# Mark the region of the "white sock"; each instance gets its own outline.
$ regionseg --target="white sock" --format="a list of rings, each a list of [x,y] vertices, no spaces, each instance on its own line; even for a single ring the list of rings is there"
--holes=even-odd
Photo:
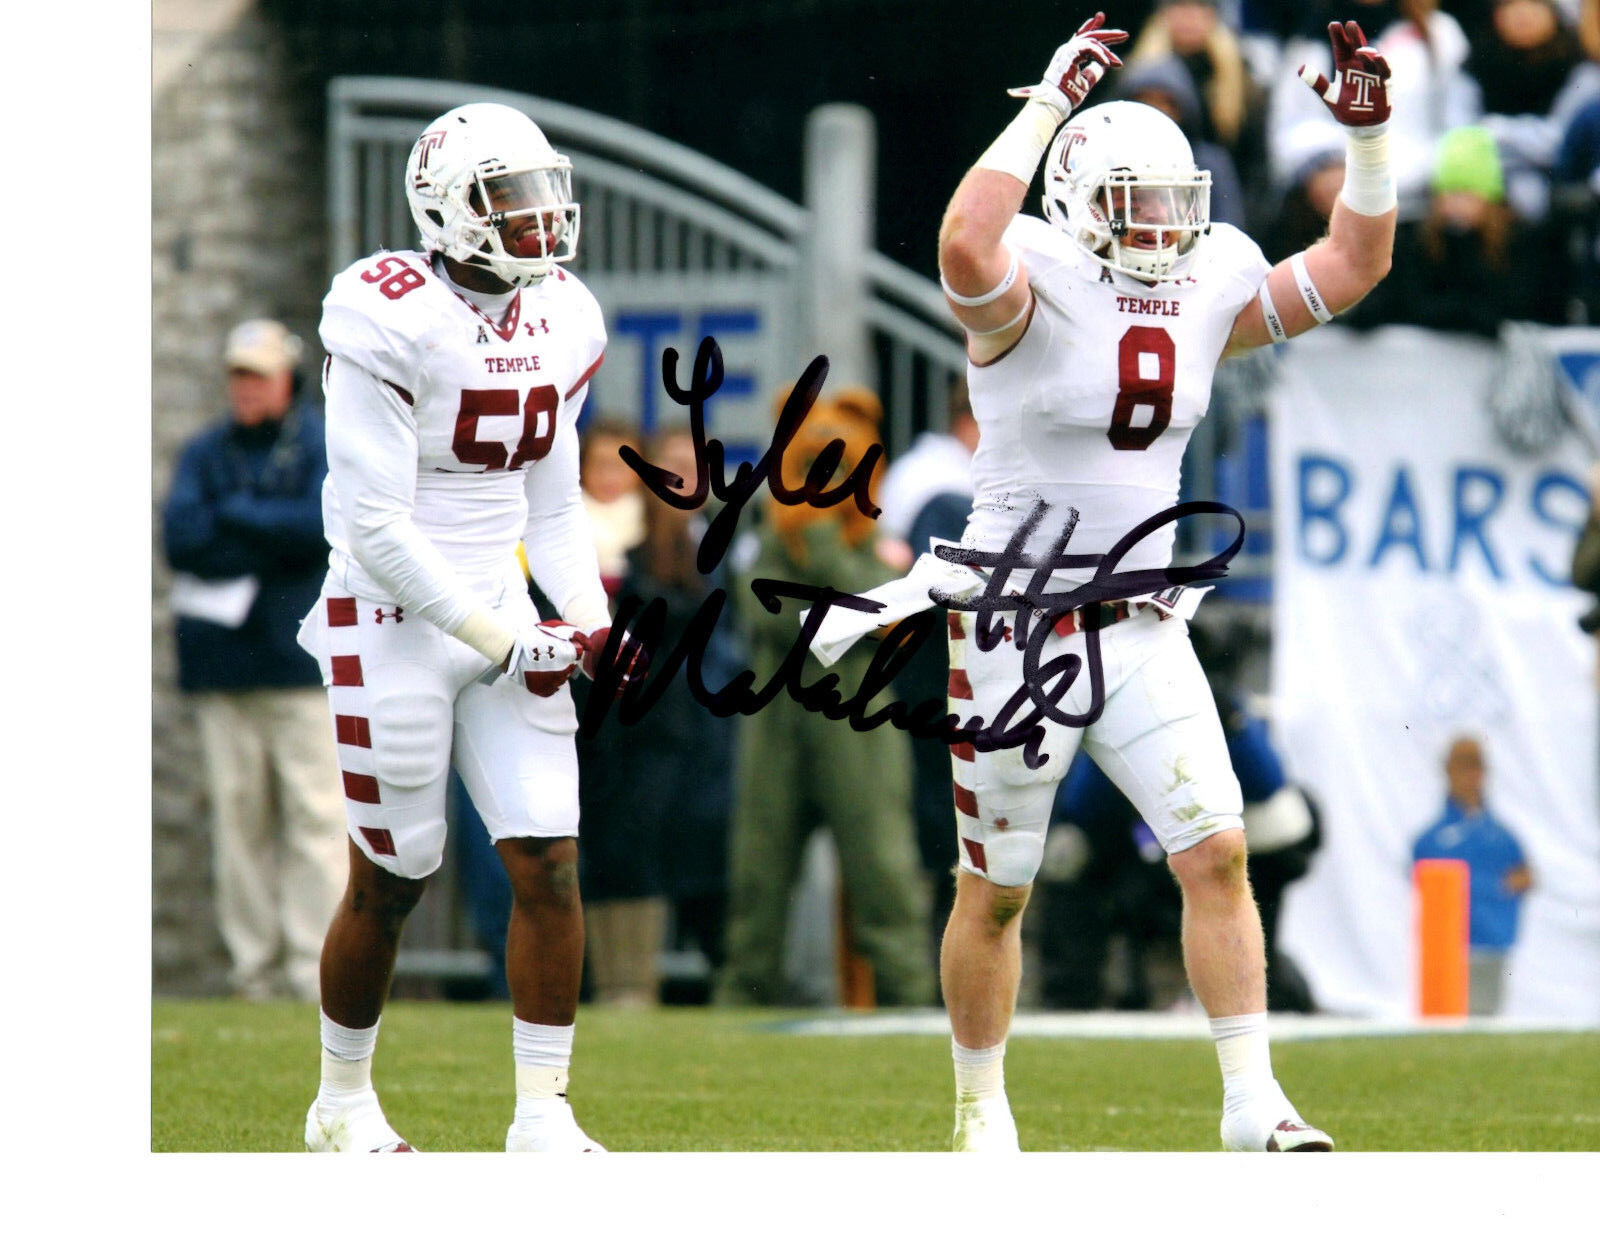
[[[538,1117],[553,1104],[565,1104],[575,1026],[550,1026],[526,1022],[513,1017],[513,1053],[515,1065],[516,1093],[515,1119]]]
[[[952,1037],[952,1055],[954,1063],[958,1103],[1004,1096],[1003,1062],[1006,1046],[1004,1042],[988,1048],[966,1048]]]
[[[1267,1029],[1267,1013],[1258,1013],[1210,1019],[1210,1030],[1215,1043],[1224,1084],[1224,1116],[1259,1099],[1282,1099],[1282,1093],[1273,1075]]]
[[[368,1028],[349,1028],[332,1021],[325,1012],[320,1012],[322,1054],[319,1102],[337,1102],[371,1089],[371,1065],[381,1020]]]

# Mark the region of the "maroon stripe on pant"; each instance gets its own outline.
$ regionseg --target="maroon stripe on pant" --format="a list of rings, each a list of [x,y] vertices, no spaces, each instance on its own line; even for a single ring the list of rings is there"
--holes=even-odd
[[[977,800],[974,792],[958,783],[954,784],[954,801],[957,810],[969,817],[977,819],[979,815]]]
[[[396,851],[392,835],[389,830],[362,826],[358,829],[362,835],[368,842],[374,853],[386,856],[395,856]]]
[[[365,748],[372,748],[369,718],[362,716],[335,714],[336,739],[337,743]]]
[[[973,743],[960,743],[952,745],[951,750],[954,757],[959,760],[970,763],[975,762],[975,751]]]
[[[965,639],[964,632],[959,614],[952,612],[947,612],[947,627],[950,639]]]
[[[357,626],[357,605],[355,597],[329,597],[327,601],[327,619],[329,627]]]
[[[971,864],[979,871],[987,872],[985,852],[982,844],[966,838],[962,838],[962,843],[967,852]]]
[[[376,778],[372,776],[344,771],[342,775],[346,797],[357,802],[372,804],[380,804],[379,787]]]
[[[948,693],[951,698],[971,701],[974,697],[972,688],[966,670],[952,669],[949,674],[948,687]]]
[[[364,685],[360,655],[331,656],[332,685],[344,687]]]

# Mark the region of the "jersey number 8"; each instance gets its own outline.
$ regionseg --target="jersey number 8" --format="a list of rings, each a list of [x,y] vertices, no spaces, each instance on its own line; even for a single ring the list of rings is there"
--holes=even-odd
[[[1119,388],[1107,436],[1115,450],[1145,450],[1162,434],[1171,421],[1176,371],[1174,343],[1166,330],[1160,327],[1135,325],[1129,328],[1120,340],[1118,358]],[[1151,409],[1151,421],[1141,427],[1133,424],[1135,409],[1144,405]],[[1155,358],[1155,374],[1147,377],[1141,363],[1146,355]]]

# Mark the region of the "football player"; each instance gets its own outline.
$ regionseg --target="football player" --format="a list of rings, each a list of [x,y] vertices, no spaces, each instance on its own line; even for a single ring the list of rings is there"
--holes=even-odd
[[[1120,101],[1074,112],[1118,56],[1109,49],[1127,38],[1096,13],[1055,54],[1040,84],[1012,92],[1028,102],[957,187],[941,226],[939,256],[945,295],[966,332],[969,388],[981,435],[973,466],[976,496],[963,544],[986,551],[1002,551],[1041,501],[1047,507],[1026,548],[1045,554],[1076,512],[1067,554],[1103,554],[1142,521],[1175,505],[1183,449],[1207,406],[1214,369],[1221,358],[1302,333],[1354,304],[1384,277],[1390,262],[1397,204],[1386,144],[1388,67],[1353,22],[1330,24],[1335,78],[1300,70],[1347,132],[1346,178],[1326,239],[1272,268],[1249,236],[1209,219],[1208,182],[1176,124],[1148,105]],[[1003,1085],[1003,1054],[1019,981],[1021,916],[1040,862],[1053,793],[1080,743],[1157,831],[1183,895],[1183,948],[1190,985],[1209,1016],[1224,1079],[1222,1145],[1231,1150],[1331,1150],[1332,1138],[1303,1121],[1274,1078],[1268,1050],[1262,930],[1246,877],[1240,794],[1210,691],[1187,638],[1185,597],[1165,607],[1146,597],[1055,615],[1042,659],[1085,653],[1084,623],[1101,625],[1104,711],[1085,729],[1046,720],[1042,765],[1013,749],[952,748],[960,854],[956,899],[943,942],[940,977],[952,1024],[957,1093],[955,1150],[1017,1151],[1019,1142]],[[1023,639],[980,640],[974,614],[951,614],[950,711],[992,719],[1023,682]],[[1170,565],[1174,528],[1170,522],[1132,547],[1120,570],[1156,570]],[[1084,716],[1091,702],[1090,674],[1083,672],[1057,707]],[[1045,219],[1018,214],[1042,158]],[[1052,592],[1083,584],[1093,570],[1055,570]]]
[[[577,724],[567,680],[578,667],[592,676],[609,634],[609,615],[579,486],[576,420],[607,341],[600,310],[590,292],[562,266],[575,255],[581,214],[571,192],[571,166],[527,117],[508,106],[475,103],[450,110],[427,127],[409,152],[404,189],[423,244],[419,251],[377,252],[335,276],[321,317],[330,473],[322,497],[331,562],[321,597],[302,625],[301,643],[318,658],[328,692],[346,794],[351,870],[349,884],[325,940],[321,963],[322,1084],[305,1121],[308,1150],[369,1152],[412,1149],[387,1123],[372,1085],[371,1062],[403,922],[443,857],[447,772],[460,774],[509,874],[514,898],[506,949],[517,1095],[506,1150],[599,1151],[577,1124],[565,1098],[584,945],[577,876],[578,774],[573,738]],[[520,540],[533,578],[559,613],[540,617],[529,598],[516,553]]]

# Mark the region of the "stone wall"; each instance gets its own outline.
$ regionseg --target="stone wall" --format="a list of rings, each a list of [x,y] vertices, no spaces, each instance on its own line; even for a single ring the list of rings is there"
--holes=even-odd
[[[208,812],[192,711],[177,691],[168,574],[160,548],[160,510],[182,442],[225,410],[222,348],[226,332],[240,320],[261,315],[282,319],[308,343],[307,379],[314,382],[321,356],[315,345],[319,304],[327,279],[324,142],[315,120],[321,110],[286,55],[284,37],[249,4],[242,4],[224,30],[163,29],[159,4],[154,38],[183,48],[171,71],[157,75],[152,114],[152,510],[154,545],[152,647],[153,984],[157,994],[202,994],[223,991],[226,961],[212,914]]]

